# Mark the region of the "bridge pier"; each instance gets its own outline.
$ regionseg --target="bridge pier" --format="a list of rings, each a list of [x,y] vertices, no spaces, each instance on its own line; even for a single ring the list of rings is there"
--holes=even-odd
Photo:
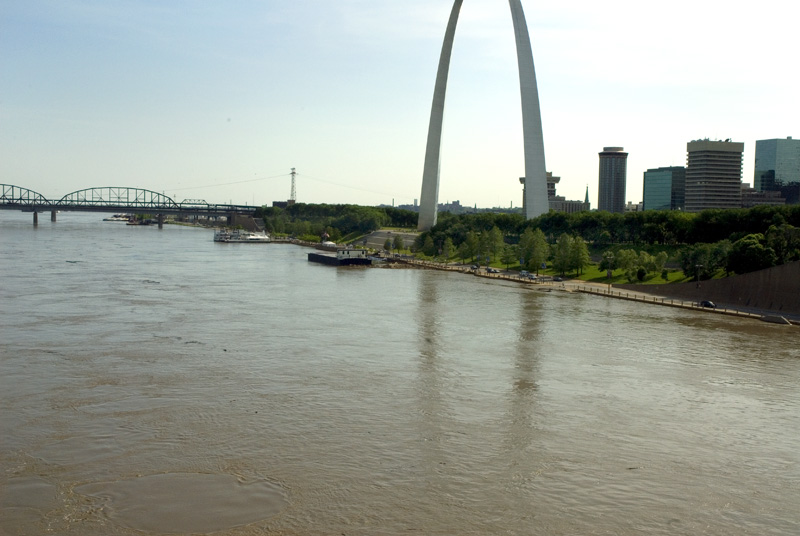
[[[51,210],[51,222],[55,222],[57,221],[56,217],[57,211],[55,210]]]
[[[33,212],[33,224],[34,226],[38,226],[38,214],[35,209]]]
[[[157,217],[158,227],[159,229],[163,229],[164,219],[165,219],[163,214],[158,214]]]

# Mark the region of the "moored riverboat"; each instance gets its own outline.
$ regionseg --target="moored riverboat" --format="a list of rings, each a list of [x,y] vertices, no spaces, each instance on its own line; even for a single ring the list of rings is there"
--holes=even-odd
[[[130,214],[120,213],[122,214],[113,214],[115,215],[109,217],[103,218],[103,221],[127,222],[131,219],[132,215]]]
[[[269,235],[265,233],[256,233],[240,230],[223,230],[225,229],[215,231],[213,240],[214,242],[237,243],[268,243],[272,240]]]

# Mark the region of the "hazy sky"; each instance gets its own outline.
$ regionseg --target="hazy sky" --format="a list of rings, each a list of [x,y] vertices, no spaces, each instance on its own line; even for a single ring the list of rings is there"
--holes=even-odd
[[[0,182],[26,187],[52,198],[93,186],[130,186],[155,190],[175,198],[261,205],[290,197],[290,168],[297,168],[297,199],[307,203],[406,204],[419,198],[428,121],[438,59],[452,0],[429,0],[0,0]],[[627,200],[640,202],[644,169],[686,163],[686,142],[705,137],[745,142],[744,181],[752,183],[755,140],[800,135],[798,28],[800,1],[675,0],[668,2],[575,0],[564,2],[524,0],[523,5],[530,30],[542,110],[547,169],[562,178],[558,194],[582,200],[588,184],[591,206],[597,207],[598,154],[604,146],[623,146],[628,152]],[[524,174],[518,77],[510,11],[506,0],[465,0],[456,36],[445,114],[439,200],[483,207],[521,205],[519,176]]]

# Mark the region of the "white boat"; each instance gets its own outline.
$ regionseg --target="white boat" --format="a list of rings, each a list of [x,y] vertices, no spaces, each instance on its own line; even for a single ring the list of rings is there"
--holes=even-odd
[[[115,215],[103,219],[103,221],[111,221],[128,222],[132,216],[133,215],[127,214],[115,214]]]
[[[213,240],[216,242],[245,243],[269,243],[271,240],[269,235],[265,233],[256,233],[240,230],[219,230],[215,231]]]

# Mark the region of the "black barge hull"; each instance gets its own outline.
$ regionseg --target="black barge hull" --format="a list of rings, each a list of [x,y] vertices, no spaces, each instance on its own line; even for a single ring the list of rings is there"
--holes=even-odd
[[[335,256],[329,254],[317,253],[308,253],[308,261],[337,266],[364,265],[371,265],[371,260],[367,258],[355,258],[339,259]]]

